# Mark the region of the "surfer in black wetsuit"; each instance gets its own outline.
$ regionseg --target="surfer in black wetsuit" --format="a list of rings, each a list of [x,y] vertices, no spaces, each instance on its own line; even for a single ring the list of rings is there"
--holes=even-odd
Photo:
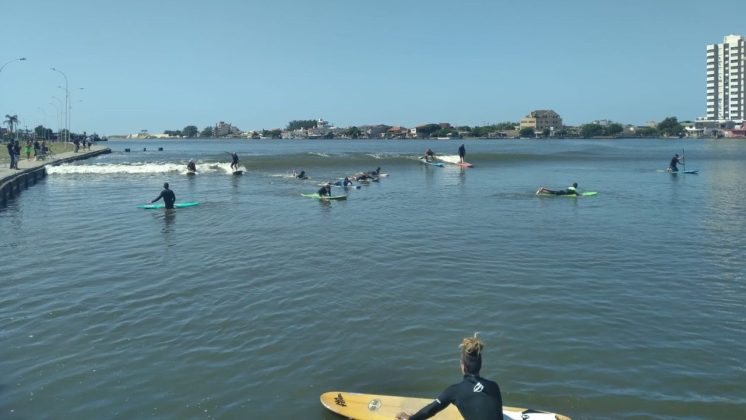
[[[172,190],[169,189],[169,185],[167,182],[163,184],[163,189],[160,194],[157,198],[151,201],[151,204],[163,198],[165,205],[165,209],[174,209],[174,204],[176,199],[175,194]]]
[[[191,172],[197,172],[196,165],[193,160],[190,160],[187,165],[187,170]]]
[[[668,170],[671,172],[678,172],[677,164],[682,163],[683,163],[682,159],[681,158],[680,159],[678,154],[675,154],[673,158],[671,160]]]
[[[296,174],[296,178],[301,179],[307,179],[309,178],[305,175],[305,171],[304,170],[300,170],[302,171],[297,175]]]
[[[424,157],[425,159],[425,161],[430,162],[434,161],[435,157],[435,155],[433,151],[429,148],[428,148],[426,152]]]
[[[238,156],[236,152],[231,152],[232,162],[230,166],[234,171],[238,171],[239,165],[239,160]]]
[[[461,144],[458,150],[459,157],[460,159],[460,163],[464,164],[465,152],[465,148],[464,144]]]
[[[377,167],[377,169],[373,171],[368,172],[368,175],[372,176],[376,176],[380,175],[380,173],[381,167]]]
[[[417,420],[430,418],[444,409],[450,404],[455,404],[461,415],[468,420],[503,420],[501,391],[497,383],[483,378],[479,376],[482,361],[481,354],[484,344],[475,335],[474,337],[465,338],[460,346],[461,350],[461,369],[464,377],[462,382],[450,386],[444,391],[431,403],[421,409],[416,413],[411,415],[403,412],[397,414],[395,418],[399,420]]]
[[[564,190],[552,190],[542,187],[535,194],[542,194],[565,195],[581,195],[577,190],[578,183],[573,183],[572,186],[568,187]]]
[[[327,183],[319,189],[317,193],[318,193],[319,196],[331,196],[331,184]]]

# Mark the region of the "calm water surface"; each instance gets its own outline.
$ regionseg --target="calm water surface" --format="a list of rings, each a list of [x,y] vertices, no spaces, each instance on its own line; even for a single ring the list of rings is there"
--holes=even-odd
[[[318,402],[320,393],[331,390],[432,397],[458,379],[458,344],[462,338],[478,330],[487,344],[483,374],[500,382],[506,404],[555,411],[577,418],[746,418],[746,281],[746,185],[746,143],[727,141],[466,141],[467,157],[473,169],[425,167],[415,159],[429,147],[452,161],[460,141],[227,141],[109,141],[113,154],[51,169],[49,177],[24,192],[0,212],[0,248],[3,265],[0,286],[0,419],[66,418],[300,418],[335,419]],[[348,201],[325,203],[299,196],[318,189],[318,183],[379,166],[390,176],[349,193]],[[162,182],[169,181],[179,201],[201,201],[200,206],[173,211],[141,210],[135,207],[158,196]],[[538,198],[533,193],[541,185],[562,189],[573,182],[599,195],[585,198]],[[658,172],[680,150],[686,149],[687,169],[700,169],[699,176]],[[246,174],[231,176],[227,151],[238,151]],[[185,177],[184,164],[195,158],[201,174]],[[304,168],[312,180],[298,181],[288,174]]]

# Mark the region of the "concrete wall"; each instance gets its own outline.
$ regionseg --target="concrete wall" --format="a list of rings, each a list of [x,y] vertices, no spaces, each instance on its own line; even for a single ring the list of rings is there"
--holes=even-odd
[[[43,165],[36,166],[26,169],[11,172],[3,171],[3,176],[0,180],[0,208],[5,207],[10,199],[19,195],[21,191],[36,183],[47,175],[46,168],[47,165],[57,165],[68,162],[85,159],[103,154],[107,154],[112,151],[108,148],[92,151],[86,153],[82,153],[57,159]]]

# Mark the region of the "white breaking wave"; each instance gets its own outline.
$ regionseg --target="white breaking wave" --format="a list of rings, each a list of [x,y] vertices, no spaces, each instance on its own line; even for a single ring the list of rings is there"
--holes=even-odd
[[[436,153],[436,160],[443,161],[443,162],[455,164],[460,163],[460,157],[457,155],[437,155]]]
[[[174,173],[187,174],[186,164],[164,163],[131,163],[129,164],[99,164],[89,165],[67,164],[56,166],[48,165],[46,168],[48,174],[137,174],[160,173]],[[219,163],[201,164],[197,166],[198,173],[223,173],[230,174],[234,171],[230,168],[230,163]],[[239,170],[247,171],[245,167],[240,166]]]

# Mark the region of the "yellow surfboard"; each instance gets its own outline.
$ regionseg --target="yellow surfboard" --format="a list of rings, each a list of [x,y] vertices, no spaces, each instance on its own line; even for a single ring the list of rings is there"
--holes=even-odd
[[[326,408],[339,415],[355,420],[393,420],[400,411],[412,414],[433,401],[432,399],[416,398],[355,393],[334,391],[322,394],[320,398],[321,402]],[[503,406],[503,420],[570,420],[570,418],[559,414],[527,409]],[[432,418],[440,420],[464,420],[455,405],[450,405]]]

